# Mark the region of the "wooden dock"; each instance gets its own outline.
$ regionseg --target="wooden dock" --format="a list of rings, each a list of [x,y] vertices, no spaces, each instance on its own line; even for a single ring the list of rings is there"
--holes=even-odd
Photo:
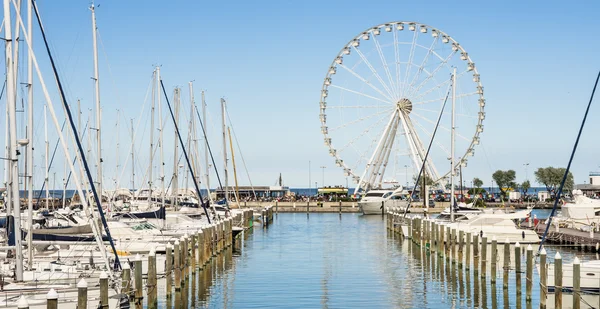
[[[592,233],[564,227],[556,228],[555,226],[551,226],[548,233],[546,242],[557,244],[568,247],[576,248],[583,251],[600,252],[600,233]],[[540,223],[533,229],[541,236],[542,236],[546,228],[546,224]]]

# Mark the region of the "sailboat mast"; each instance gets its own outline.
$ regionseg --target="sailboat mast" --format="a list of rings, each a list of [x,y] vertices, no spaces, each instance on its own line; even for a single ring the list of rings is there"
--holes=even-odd
[[[96,116],[96,126],[97,148],[97,178],[99,199],[102,203],[102,194],[103,190],[102,183],[102,164],[101,139],[101,115],[100,98],[99,83],[98,62],[97,39],[97,30],[95,12],[95,7],[93,3],[90,9],[92,13],[93,49],[94,67],[94,74],[95,94]]]
[[[451,222],[454,222],[455,218],[454,210],[455,198],[455,188],[454,184],[455,176],[455,112],[456,90],[456,68],[454,68],[452,78],[452,105],[451,128],[451,196],[450,203],[451,203],[450,207],[451,213]]]
[[[206,176],[205,174],[206,181],[206,185],[209,191],[210,191],[210,181],[209,170],[210,172],[209,157],[209,147],[207,138],[205,138],[204,151],[205,149],[205,162]],[[202,102],[203,124],[205,135],[206,133],[208,128],[206,126],[207,122],[206,121],[206,110],[205,93],[203,90],[201,94]],[[209,200],[210,198],[210,192],[209,193]]]
[[[15,259],[16,263],[16,281],[23,281],[23,262],[21,236],[21,218],[20,199],[18,183],[18,158],[17,154],[18,150],[17,135],[16,112],[16,99],[15,95],[16,89],[13,57],[11,19],[10,0],[4,0],[5,42],[5,50],[7,71],[6,78],[7,100],[9,120],[10,138],[10,161],[11,177],[9,181],[12,195],[12,200],[14,215],[14,230],[16,255]]]
[[[172,189],[172,195],[174,199],[174,206],[177,211],[178,201],[178,152],[179,148],[178,137],[175,129],[174,143],[175,141],[174,150],[173,176]],[[174,105],[175,121],[175,125],[178,126],[179,118],[179,107],[180,103],[179,98],[180,90],[179,88],[175,88],[173,93],[174,97]]]
[[[33,81],[33,70],[31,50],[28,50],[27,78],[28,92],[28,117],[27,136],[28,140],[27,151],[27,159],[28,193],[28,225],[29,231],[27,235],[28,259],[28,264],[30,270],[33,264],[32,235],[31,231],[32,227],[33,205],[33,167],[34,163],[33,154],[33,89],[32,85]],[[32,0],[27,0],[27,18],[28,36],[31,41],[32,35]]]
[[[224,168],[224,179],[225,185],[224,187],[226,205],[227,205],[228,197],[228,164],[227,153],[226,130],[226,102],[222,97],[221,100],[222,123],[222,135],[224,162],[223,160]]]
[[[150,147],[149,178],[149,182],[148,180],[149,190],[148,203],[151,204],[152,200],[153,178],[153,168],[154,146],[154,132],[155,106],[156,94],[157,90],[156,83],[156,71],[154,71],[153,74],[152,92],[151,115],[150,141]]]
[[[133,119],[129,119],[131,120],[131,138],[132,144],[131,151],[132,171],[131,181],[132,187],[132,189],[135,193],[135,163],[134,158],[135,160],[134,153],[134,126]]]
[[[48,201],[49,195],[49,143],[48,138],[47,117],[47,105],[44,105],[44,123],[45,145],[45,180],[44,178],[45,184],[45,193],[46,201],[45,199],[46,209],[49,209],[49,199]]]
[[[159,126],[159,137],[160,159],[160,169],[161,191],[161,207],[165,207],[165,180],[164,163],[163,138],[163,131],[164,127],[163,126],[162,114],[161,97],[160,93],[157,97],[158,110]],[[156,66],[156,77],[157,89],[159,89],[158,84],[160,81],[160,67]]]
[[[193,83],[191,80],[189,83],[190,96],[191,108],[192,138],[194,145],[193,149],[194,149],[197,159],[195,160],[194,169],[195,169],[194,174],[196,175],[196,179],[193,180],[200,184],[201,173],[200,175],[200,166],[200,161],[199,159],[200,153],[197,135],[197,130],[195,118],[194,116],[196,112],[196,107],[194,94],[193,89]]]

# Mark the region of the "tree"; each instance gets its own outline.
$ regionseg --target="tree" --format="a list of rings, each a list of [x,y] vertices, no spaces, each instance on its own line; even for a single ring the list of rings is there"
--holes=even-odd
[[[418,182],[416,187],[421,188],[422,185],[425,178],[425,183],[428,187],[432,186],[436,186],[437,184],[432,178],[427,175],[423,176],[422,174],[419,180],[419,184]],[[413,181],[415,182],[417,181],[417,177],[415,176],[413,176]]]
[[[481,188],[470,188],[467,193],[471,195],[474,194],[482,194],[487,195],[487,191],[485,189]]]
[[[483,181],[477,177],[473,179],[473,185],[477,188],[481,188],[483,184]]]
[[[566,170],[565,168],[556,168],[549,166],[551,167],[539,168],[534,173],[537,182],[543,184],[553,197],[554,196],[558,187],[559,187],[565,174]],[[573,176],[570,171],[567,176],[563,190],[565,192],[569,192],[573,189],[574,185],[574,180]]]
[[[526,195],[529,188],[531,188],[531,186],[529,180],[526,180],[520,185],[523,195]]]
[[[516,172],[513,170],[501,171],[503,170],[497,170],[497,171],[493,173],[492,177],[493,179],[497,184],[500,190],[503,197],[506,197],[506,193],[508,192],[509,188],[513,188],[517,186],[516,185],[514,181],[516,177]]]

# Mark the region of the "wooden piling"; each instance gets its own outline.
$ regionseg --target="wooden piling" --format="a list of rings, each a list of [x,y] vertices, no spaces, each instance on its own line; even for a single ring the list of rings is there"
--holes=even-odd
[[[140,305],[142,304],[143,294],[143,289],[142,268],[142,258],[138,253],[135,258],[134,267],[135,267],[134,271],[135,285],[135,303],[136,305]]]
[[[486,277],[487,273],[486,274],[487,268],[487,236],[482,236],[481,241],[481,277],[484,278]]]
[[[470,269],[470,262],[471,248],[471,244],[472,236],[471,232],[467,232],[466,235],[466,245],[465,264],[465,269],[468,270]]]
[[[148,256],[148,263],[147,286],[147,292],[148,298],[147,309],[157,309],[157,280],[156,257],[156,251],[154,247],[152,247]]]
[[[107,308],[109,307],[108,298],[108,274],[104,271],[102,271],[99,277],[100,295],[100,305],[102,309]]]
[[[180,249],[180,241],[176,239],[174,246],[174,276],[175,292],[179,292],[181,288],[181,267],[180,262],[181,264]]]
[[[439,241],[439,245],[440,243],[439,249],[439,253],[438,251],[439,256],[443,256],[445,252],[445,243],[444,230],[444,226],[441,226],[440,224],[439,229],[440,234]]]
[[[533,249],[531,245],[528,245],[526,253],[526,260],[527,258],[526,265],[526,302],[530,302],[532,301],[532,297],[533,275]]]
[[[446,260],[449,261],[450,259],[450,252],[451,234],[451,230],[449,226],[446,226],[446,233],[445,250]]]
[[[503,287],[504,289],[508,289],[508,273],[510,269],[510,242],[508,238],[505,240],[504,247],[504,261],[503,270],[504,268],[503,277]]]
[[[547,266],[546,262],[547,258],[547,253],[543,246],[540,252],[540,309],[546,309],[547,291]]]
[[[491,252],[491,275],[490,282],[493,284],[497,283],[496,282],[497,268],[497,240],[495,236],[494,235],[492,239]]]
[[[459,234],[458,244],[459,242],[458,249],[458,263],[459,268],[462,268],[463,266],[463,259],[464,241],[464,231],[462,230],[460,230],[458,236]]]
[[[521,273],[521,250],[520,243],[518,242],[517,241],[514,247],[515,263],[516,284],[516,291],[517,295],[521,295],[522,294]]]
[[[88,285],[84,278],[83,278],[78,282],[77,287],[78,292],[77,305],[77,309],[87,309],[88,293]]]
[[[53,289],[50,289],[50,290],[46,296],[47,302],[47,309],[58,309],[58,300],[59,296],[57,292]]]
[[[129,298],[129,294],[131,286],[130,285],[131,275],[129,263],[124,263],[122,264],[121,283],[121,293],[126,294]]]
[[[581,281],[581,275],[580,260],[576,256],[573,262],[573,303],[572,308],[575,309],[580,309],[581,297],[581,289],[580,285]]]
[[[559,252],[557,252],[554,259],[554,269],[555,303],[555,308],[562,308],[562,290],[563,280],[562,273],[563,275],[562,268],[562,258]]]
[[[167,298],[170,298],[172,294],[172,290],[173,280],[172,276],[173,268],[172,245],[169,243],[167,243],[166,248],[166,264],[165,268],[166,284],[166,294]]]
[[[453,264],[456,263],[456,229],[451,229],[451,238],[450,242],[451,250],[451,259]]]
[[[199,234],[196,232],[197,233],[192,233],[190,236],[190,263],[192,275],[193,274],[197,273],[196,272],[197,250],[196,249],[197,235]]]
[[[475,272],[477,272],[479,267],[479,234],[475,233],[474,235],[473,233],[473,267]]]

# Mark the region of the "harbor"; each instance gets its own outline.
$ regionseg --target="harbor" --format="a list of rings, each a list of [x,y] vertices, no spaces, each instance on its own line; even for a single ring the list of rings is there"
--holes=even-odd
[[[594,37],[598,22],[596,3],[549,3],[542,6],[515,2],[452,5],[391,2],[381,6],[349,1],[184,2],[173,4],[153,0],[76,3],[29,0],[2,0],[3,84],[0,90],[0,147],[0,308],[22,309],[309,308],[600,308],[600,166],[596,155],[600,149],[593,133],[598,130],[595,94],[600,83]]]

